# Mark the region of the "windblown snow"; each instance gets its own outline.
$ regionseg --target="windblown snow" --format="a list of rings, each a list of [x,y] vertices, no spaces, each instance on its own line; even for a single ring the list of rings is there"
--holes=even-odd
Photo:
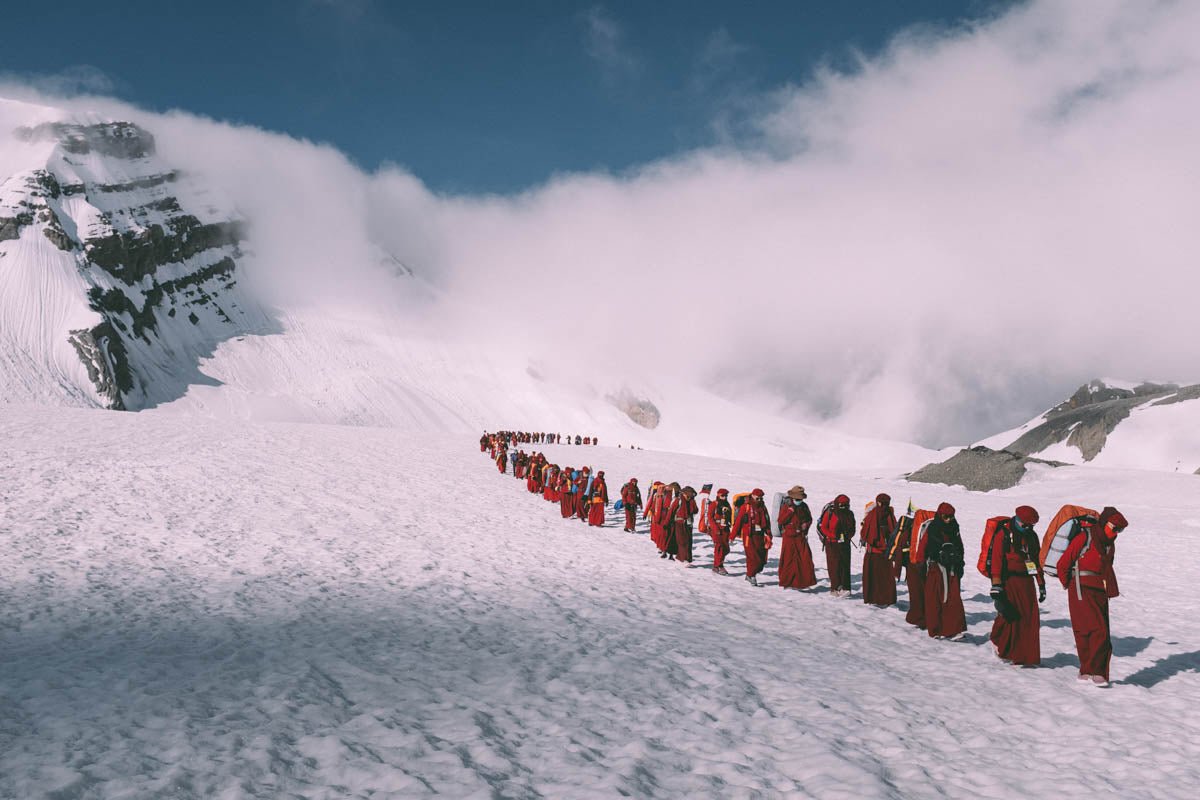
[[[829,597],[824,579],[815,593],[778,590],[773,558],[758,590],[741,581],[737,547],[726,579],[703,569],[712,551],[698,535],[697,570],[658,560],[647,535],[569,521],[480,454],[474,436],[331,425],[242,422],[152,411],[140,413],[8,406],[0,417],[0,793],[4,797],[455,797],[459,798],[770,797],[864,798],[1042,796],[1184,798],[1200,783],[1200,631],[1193,588],[1200,579],[1200,499],[1193,476],[1076,467],[1040,473],[1017,489],[983,495],[945,487],[906,486],[862,472],[814,471],[611,447],[546,447],[553,461],[603,468],[617,486],[629,476],[770,490],[803,483],[814,503],[846,491],[858,506],[882,490],[929,508],[943,498],[957,505],[970,548],[984,519],[1026,501],[1047,512],[1067,501],[1120,507],[1132,522],[1117,548],[1122,596],[1113,602],[1113,687],[1081,689],[1064,593],[1054,586],[1043,610],[1041,669],[1018,669],[996,660],[985,640],[993,615],[983,578],[969,569],[964,588],[969,629],[965,642],[935,641],[904,623],[902,612]]]

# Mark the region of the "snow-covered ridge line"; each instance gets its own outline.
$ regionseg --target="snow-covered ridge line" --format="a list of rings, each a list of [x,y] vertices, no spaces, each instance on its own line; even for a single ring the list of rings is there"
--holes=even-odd
[[[4,307],[3,345],[14,354],[0,360],[0,373],[11,398],[61,393],[112,409],[139,409],[182,396],[195,376],[197,362],[224,340],[247,331],[271,329],[264,312],[236,286],[245,224],[232,209],[220,210],[187,199],[202,193],[186,175],[157,157],[154,135],[131,122],[87,118],[32,123],[12,131],[5,162],[23,154],[25,168],[0,177],[0,303]]]

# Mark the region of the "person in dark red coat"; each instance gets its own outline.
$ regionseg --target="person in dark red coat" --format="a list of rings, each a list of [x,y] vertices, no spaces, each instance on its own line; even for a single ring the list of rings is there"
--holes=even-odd
[[[662,558],[664,545],[662,531],[657,521],[657,513],[656,508],[663,503],[664,485],[659,481],[653,481],[650,493],[642,514],[643,518],[649,520],[651,539]]]
[[[599,527],[604,525],[608,500],[607,486],[604,477],[604,471],[597,472],[592,488],[588,521],[591,526]]]
[[[587,491],[590,475],[590,468],[584,466],[579,472],[575,482],[575,491],[573,495],[574,504],[574,516],[581,521],[586,522],[588,509],[588,500]]]
[[[882,493],[877,496],[875,504],[864,517],[860,530],[860,538],[864,547],[863,570],[863,599],[865,603],[881,606],[888,606],[896,603],[896,584],[887,552],[888,539],[898,525],[894,511],[890,505],[890,496]]]
[[[1080,662],[1079,680],[1105,686],[1108,682],[1112,649],[1108,600],[1120,595],[1113,566],[1116,536],[1128,526],[1127,519],[1114,507],[1105,507],[1096,523],[1083,526],[1057,562],[1057,574],[1068,595],[1070,616]]]
[[[771,523],[769,513],[763,500],[764,494],[763,489],[755,488],[748,499],[736,512],[731,535],[735,538],[741,538],[746,558],[746,580],[754,586],[758,586],[757,576],[766,565],[770,544]]]
[[[686,563],[690,566],[692,562],[693,528],[693,520],[698,511],[698,507],[695,501],[695,490],[690,486],[685,486],[679,493],[671,505],[668,512],[668,522],[672,530],[672,538],[676,547],[676,560]]]
[[[733,517],[732,507],[728,501],[728,490],[723,488],[718,490],[715,501],[709,504],[708,532],[713,541],[714,555],[713,571],[721,575],[729,575],[723,564],[724,559],[729,552]]]
[[[572,491],[574,484],[571,475],[573,471],[569,466],[563,469],[560,474],[558,490],[561,516],[565,519],[571,517],[574,512],[574,498]]]
[[[662,533],[663,549],[663,554],[671,560],[675,560],[678,553],[678,541],[675,535],[675,530],[671,515],[671,511],[681,490],[680,486],[676,481],[666,485],[662,505],[655,512]]]
[[[944,502],[939,505],[935,516],[926,529],[924,550],[926,558],[926,570],[924,611],[927,631],[930,637],[939,638],[959,637],[967,628],[961,593],[961,584],[965,563],[964,546],[953,506]]]
[[[777,520],[781,535],[781,544],[778,575],[780,587],[801,590],[814,586],[817,582],[812,555],[807,539],[807,533],[813,521],[810,509],[804,501],[807,495],[803,487],[795,486],[788,491],[779,511]]]
[[[1029,506],[1017,507],[1014,517],[999,523],[992,539],[991,560],[992,597],[999,611],[989,636],[998,656],[1019,665],[1040,665],[1040,615],[1038,603],[1045,600],[1044,572],[1039,559],[1040,543],[1033,527],[1039,519],[1036,510]]]
[[[507,470],[508,455],[506,450],[500,447],[496,459],[496,464],[500,473],[505,473]]]
[[[818,526],[826,556],[832,595],[836,597],[849,596],[851,591],[850,574],[850,560],[851,544],[854,534],[855,520],[848,495],[839,494],[835,499],[828,515],[824,515]]]
[[[642,500],[636,477],[630,479],[621,491],[621,499],[625,516],[624,532],[635,532],[637,510],[642,504]]]

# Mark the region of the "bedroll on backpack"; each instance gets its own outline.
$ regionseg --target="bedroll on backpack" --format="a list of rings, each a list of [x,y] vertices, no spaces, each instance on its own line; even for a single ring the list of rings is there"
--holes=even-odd
[[[981,542],[981,550],[977,565],[978,571],[986,577],[991,578],[991,561],[993,540],[1000,524],[1011,518],[1007,516],[999,516],[988,519],[985,524],[985,530]]]
[[[898,556],[900,551],[909,540],[911,536],[911,529],[913,522],[913,518],[906,515],[899,518],[896,527],[887,535],[885,551],[890,560],[895,560]]]
[[[914,538],[915,544],[910,552],[910,560],[914,563],[922,563],[926,561],[927,557],[927,534],[929,525],[932,523],[936,515],[931,513],[928,517],[922,520],[919,524],[914,521]]]
[[[749,492],[745,492],[734,495],[731,503],[732,507],[735,511],[743,505],[748,500],[751,495]]]
[[[925,531],[927,522],[934,518],[936,512],[919,509],[914,512],[913,521],[910,528],[909,549],[909,563],[914,564],[920,564],[924,562],[924,552],[923,543],[920,537]]]
[[[1073,539],[1078,535],[1082,528],[1078,521],[1086,519],[1094,523],[1098,522],[1098,514],[1095,510],[1080,506],[1067,504],[1063,506],[1051,521],[1043,537],[1039,555],[1039,561],[1044,571],[1051,576],[1057,576],[1057,562]]]
[[[701,501],[699,510],[698,529],[701,533],[709,533],[709,510],[710,500],[706,495]],[[707,492],[702,492],[702,494],[707,494]]]

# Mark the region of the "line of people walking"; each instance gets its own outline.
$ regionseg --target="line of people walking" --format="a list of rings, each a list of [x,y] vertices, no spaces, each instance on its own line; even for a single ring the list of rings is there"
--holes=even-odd
[[[725,559],[737,542],[745,556],[745,580],[755,587],[778,536],[778,586],[791,590],[811,590],[819,584],[808,534],[814,523],[824,555],[832,597],[851,596],[851,562],[856,533],[862,557],[862,601],[883,608],[897,603],[897,581],[905,580],[910,601],[905,620],[937,639],[962,639],[968,627],[960,589],[966,566],[965,549],[954,506],[942,501],[933,513],[910,506],[899,518],[887,493],[881,493],[867,506],[861,523],[857,523],[848,494],[838,494],[814,519],[802,485],[776,496],[775,525],[762,488],[734,495],[720,487],[710,500],[711,484],[697,492],[694,487],[654,480],[644,500],[636,476],[622,485],[615,508],[623,513],[624,532],[636,533],[639,511],[660,558],[693,567],[695,529],[711,538],[713,551],[712,573],[726,577]],[[1116,537],[1129,523],[1117,509],[1108,506],[1100,513],[1069,505],[1057,514],[1041,541],[1034,529],[1040,517],[1032,506],[1022,505],[1011,514],[987,520],[977,569],[992,582],[990,594],[997,612],[989,638],[997,656],[1016,665],[1033,666],[1040,663],[1040,604],[1046,600],[1046,573],[1058,578],[1069,594],[1069,609],[1080,662],[1080,682],[1107,686],[1112,651],[1108,601],[1119,594],[1113,565]],[[605,525],[609,494],[604,471],[553,465],[544,454],[519,452],[513,456],[513,477],[524,479],[527,490],[559,505],[563,519],[574,518],[596,527]],[[490,453],[502,473],[507,471],[507,439],[493,434],[482,449]]]

